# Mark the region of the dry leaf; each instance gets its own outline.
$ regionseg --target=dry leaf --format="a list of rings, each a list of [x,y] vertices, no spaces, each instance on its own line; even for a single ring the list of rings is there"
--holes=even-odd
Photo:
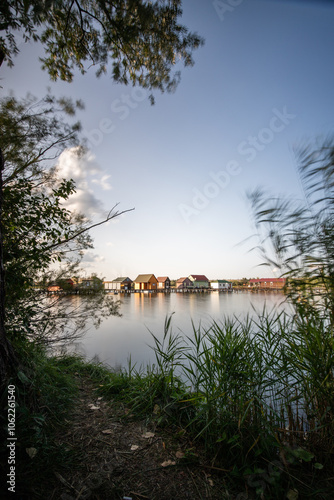
[[[132,445],[130,449],[132,450],[130,451],[135,451],[140,448],[139,447],[138,445],[137,445]]]
[[[150,438],[154,437],[155,435],[155,434],[151,432],[147,432],[142,436],[147,439]]]
[[[155,404],[153,411],[153,414],[157,415],[158,414],[161,412],[160,407],[158,404]]]
[[[30,458],[34,458],[37,453],[37,449],[32,447],[30,448],[26,448],[26,451]]]
[[[175,455],[177,459],[178,458],[180,459],[183,458],[185,455],[185,453],[180,450],[178,450]]]
[[[209,478],[208,481],[208,482],[212,488],[214,485],[214,484],[213,480]]]
[[[299,494],[297,490],[294,490],[290,489],[287,494],[287,499],[290,500],[297,500],[299,496]]]
[[[162,467],[166,467],[171,465],[175,465],[176,463],[175,461],[167,460],[168,461],[164,461],[161,465]]]
[[[105,434],[111,434],[114,432],[110,429],[105,429],[107,430],[103,430],[102,433]]]
[[[98,406],[96,406],[92,404],[91,404],[89,405],[88,405],[91,410],[97,410],[101,408]]]

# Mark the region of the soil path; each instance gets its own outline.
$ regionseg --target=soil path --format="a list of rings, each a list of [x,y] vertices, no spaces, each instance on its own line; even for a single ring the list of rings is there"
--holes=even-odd
[[[167,429],[159,430],[142,422],[123,418],[130,412],[126,407],[98,396],[96,389],[89,379],[79,380],[80,393],[74,410],[68,423],[68,432],[58,436],[56,443],[74,451],[76,459],[74,468],[65,474],[56,472],[57,486],[47,494],[49,500],[79,500],[92,499],[121,500],[126,499],[139,500],[218,499],[234,499],[238,496],[228,493],[224,480],[225,474],[200,458],[203,453],[173,429],[173,433]]]

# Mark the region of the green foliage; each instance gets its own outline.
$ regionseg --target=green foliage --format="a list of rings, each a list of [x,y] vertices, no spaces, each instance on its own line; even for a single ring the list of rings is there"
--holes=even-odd
[[[53,361],[57,366],[60,371],[68,375],[75,376],[82,378],[86,377],[90,379],[94,382],[98,384],[102,384],[109,380],[113,375],[109,368],[101,363],[93,361],[89,362],[79,355],[71,355],[67,354],[65,355],[56,356]]]
[[[99,278],[96,274],[92,274],[92,275],[89,279],[85,280],[83,280],[81,284],[77,285],[78,290],[82,293],[102,292],[104,289],[103,280]]]
[[[52,467],[58,467],[50,434],[54,425],[59,425],[76,393],[73,377],[93,380],[99,393],[114,400],[120,400],[129,410],[126,417],[152,420],[157,426],[166,427],[190,444],[183,460],[187,465],[199,460],[191,451],[197,445],[204,450],[217,470],[228,470],[228,479],[235,489],[237,484],[247,485],[247,491],[259,497],[278,499],[284,497],[294,489],[299,492],[301,498],[315,497],[317,491],[329,491],[323,479],[332,475],[331,452],[334,444],[333,417],[330,397],[334,390],[328,383],[328,370],[332,370],[327,358],[319,355],[320,345],[324,353],[332,341],[323,334],[321,338],[312,333],[315,324],[301,323],[287,314],[264,311],[244,321],[227,318],[206,328],[194,327],[193,334],[183,339],[171,329],[171,317],[167,318],[162,336],[153,336],[156,361],[154,365],[138,369],[129,362],[129,369],[113,372],[99,363],[86,363],[78,355],[46,359],[41,348],[24,341],[18,351],[28,362],[15,382],[20,388],[20,417],[26,429],[24,446],[36,448],[40,456]],[[66,450],[59,450],[65,464],[70,464],[71,456]],[[313,375],[316,368],[319,374],[318,380]],[[301,342],[306,336],[309,342]]]
[[[65,373],[57,363],[56,359],[47,357],[44,350],[40,347],[24,340],[20,339],[13,343],[22,368],[15,377],[7,382],[15,387],[15,396],[16,406],[15,410],[16,422],[15,435],[17,439],[16,444],[16,462],[17,468],[20,472],[16,479],[16,495],[24,497],[33,497],[42,484],[50,483],[54,478],[54,471],[67,467],[74,467],[74,456],[71,451],[55,443],[55,433],[61,430],[65,433],[69,412],[78,393],[78,388],[73,377]],[[7,390],[1,396],[1,407],[6,408]],[[2,427],[6,427],[5,417],[7,413],[3,411],[0,417]],[[2,442],[4,450],[7,443]]]
[[[157,89],[170,92],[174,90],[180,78],[179,71],[173,72],[174,66],[181,60],[185,66],[193,66],[192,51],[203,44],[203,39],[177,22],[182,15],[181,0],[175,0],[147,2],[143,0],[118,0],[114,2],[99,0],[95,2],[89,0],[71,1],[67,0],[31,1],[6,1],[1,3],[0,14],[0,31],[4,32],[0,39],[0,50],[9,64],[13,64],[12,56],[18,52],[16,32],[22,33],[26,40],[31,39],[42,42],[46,55],[43,59],[43,68],[47,70],[52,79],[72,80],[76,67],[84,74],[90,64],[98,66],[97,75],[107,72],[111,60],[112,66],[112,79],[117,82],[136,84],[151,90]]]
[[[242,321],[227,317],[219,323],[214,321],[210,328],[194,327],[192,336],[181,338],[180,334],[173,334],[171,327],[171,317],[166,319],[162,340],[153,335],[156,364],[137,370],[130,363],[129,370],[114,374],[102,384],[100,390],[103,394],[122,399],[131,410],[131,416],[152,418],[159,424],[175,425],[178,430],[183,429],[191,439],[203,444],[208,455],[214,456],[218,464],[234,463],[241,475],[245,467],[263,466],[269,461],[276,461],[284,472],[287,461],[298,468],[301,462],[314,464],[314,470],[321,470],[323,462],[329,465],[334,438],[332,396],[334,388],[330,382],[333,372],[333,357],[320,354],[332,349],[333,340],[327,330],[320,333],[320,324],[303,323],[285,313],[269,312],[265,310]],[[277,484],[273,472],[266,484]]]
[[[125,400],[131,406],[132,414],[139,416],[155,415],[159,423],[179,423],[189,416],[192,410],[192,403],[185,401],[187,394],[186,387],[177,372],[177,367],[180,366],[183,358],[181,340],[179,336],[174,337],[170,332],[171,322],[171,316],[165,320],[163,339],[162,341],[152,334],[155,344],[156,364],[138,370],[132,365],[130,360],[127,372],[121,371],[113,374],[110,380],[103,384],[99,391],[103,394],[116,396]]]
[[[103,317],[117,313],[118,305],[103,294],[102,281],[96,276],[91,291],[95,294],[81,301],[80,306],[69,301],[48,299],[41,291],[52,281],[63,281],[70,276],[76,274],[83,250],[92,247],[92,240],[88,232],[89,222],[83,215],[70,212],[63,206],[69,196],[76,191],[74,181],[60,178],[55,163],[59,155],[66,147],[75,146],[74,152],[80,157],[84,150],[78,144],[77,133],[80,127],[78,123],[68,124],[65,117],[72,116],[81,103],[75,103],[65,99],[56,99],[48,95],[40,102],[30,96],[20,101],[11,96],[0,101],[0,125],[2,132],[1,145],[5,163],[3,175],[3,205],[2,209],[3,255],[5,273],[6,309],[5,324],[9,337],[23,335],[43,342],[71,338],[86,329],[89,322],[98,325]],[[112,210],[106,220],[118,216]],[[35,291],[34,285],[37,281],[40,285],[40,292]],[[40,294],[36,301],[36,293]]]
[[[304,192],[304,200],[295,200],[267,195],[260,189],[250,195],[255,222],[260,240],[259,248],[264,259],[264,264],[280,269],[283,276],[288,278],[287,295],[294,305],[297,314],[304,315],[321,314],[333,327],[334,322],[334,152],[333,139],[329,138],[317,144],[312,144],[296,152],[299,163],[298,171]]]
[[[67,147],[78,145],[78,133],[80,129],[79,122],[68,123],[68,118],[74,116],[77,110],[82,109],[83,105],[81,101],[74,102],[70,99],[62,98],[57,99],[49,94],[40,100],[29,94],[25,98],[19,100],[12,96],[1,98],[0,106],[1,147],[5,162],[4,184],[9,183],[16,179],[17,175],[25,173],[26,178],[32,173],[36,178],[40,173],[43,180],[46,174],[45,168],[40,168],[41,163],[51,163]],[[54,172],[50,170],[50,180]]]
[[[72,226],[72,214],[61,205],[75,189],[72,181],[62,181],[57,189],[51,189],[46,195],[34,181],[24,178],[17,178],[16,182],[6,183],[3,192],[4,199],[2,224],[4,229],[4,260],[6,272],[6,284],[7,302],[12,303],[26,293],[27,288],[31,288],[39,272],[44,270],[52,263],[62,259],[62,252],[56,252],[53,245],[60,243],[62,239],[71,235],[77,228]]]
[[[286,435],[290,443],[306,444],[296,440],[295,433],[308,429],[306,441],[311,451],[322,462],[314,464],[315,469],[321,470],[323,461],[328,463],[328,450],[333,444],[334,431],[333,427],[334,409],[333,402],[334,380],[334,184],[334,153],[333,138],[329,137],[297,150],[298,170],[305,197],[301,200],[270,196],[259,190],[250,195],[254,217],[260,240],[259,248],[263,256],[265,265],[279,268],[283,276],[288,277],[288,284],[286,288],[287,300],[294,306],[289,328],[285,332],[284,339],[285,351],[282,366],[286,374],[286,383],[282,383],[282,393],[286,399],[284,412],[288,419],[288,428],[294,431]],[[305,461],[308,456],[304,450],[301,456],[292,453],[293,458]]]

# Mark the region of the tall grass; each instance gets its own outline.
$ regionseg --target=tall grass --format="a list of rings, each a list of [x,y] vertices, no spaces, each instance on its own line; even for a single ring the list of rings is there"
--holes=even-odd
[[[15,434],[16,444],[15,455],[17,475],[16,480],[16,497],[21,498],[42,498],[40,491],[43,485],[52,483],[55,479],[54,471],[66,467],[71,468],[75,460],[74,453],[64,445],[57,443],[56,437],[59,432],[65,432],[70,412],[78,393],[78,387],[73,375],[65,372],[57,359],[47,357],[45,348],[24,339],[17,339],[14,344],[19,362],[18,372],[8,383],[15,387]],[[6,390],[0,397],[1,408],[6,408],[8,395]],[[4,410],[0,417],[2,429],[7,429],[6,413]],[[3,437],[2,444],[5,451],[7,432]]]
[[[333,428],[334,393],[333,379],[334,371],[333,338],[331,329],[321,317],[291,317],[284,313],[264,312],[242,322],[235,318],[225,318],[220,322],[213,322],[211,327],[203,330],[194,328],[193,337],[186,337],[187,349],[183,349],[184,355],[183,373],[191,383],[198,411],[195,420],[189,424],[199,429],[198,436],[203,435],[208,446],[218,443],[232,444],[242,450],[244,456],[253,451],[272,450],[273,446],[280,446],[287,441],[291,444],[305,446],[306,442],[327,441],[329,448],[333,445]]]
[[[225,468],[236,478],[251,487],[261,482],[260,498],[283,498],[291,485],[300,485],[307,479],[326,470],[325,478],[333,477],[331,455],[334,448],[334,343],[331,324],[325,316],[299,308],[295,315],[265,310],[241,320],[235,317],[225,317],[220,321],[214,321],[207,327],[193,324],[190,336],[173,332],[171,315],[166,318],[162,335],[152,334],[155,363],[137,368],[129,361],[128,369],[113,373],[101,365],[84,363],[76,357],[47,358],[43,350],[29,343],[23,345],[20,352],[26,359],[25,373],[20,373],[16,382],[18,392],[20,432],[20,459],[25,460],[25,448],[35,448],[38,454],[22,472],[22,484],[33,476],[33,465],[45,463],[47,481],[54,467],[70,466],[74,458],[69,451],[53,444],[53,430],[64,424],[68,409],[78,393],[74,377],[90,378],[103,394],[122,399],[130,410],[128,416],[144,418],[174,430],[176,436],[183,436],[192,451],[192,443],[198,443],[210,458],[213,468]],[[304,498],[326,498],[326,496],[313,496],[314,488]],[[295,469],[301,464],[306,466],[301,471]],[[29,479],[35,487],[38,479]],[[194,460],[190,452],[184,456]]]
[[[264,309],[261,313],[247,317],[243,320],[226,317],[219,321],[213,321],[209,327],[193,326],[192,334],[188,336],[173,333],[171,317],[166,318],[162,340],[152,334],[156,361],[153,365],[138,370],[130,365],[127,374],[122,373],[123,380],[121,385],[124,395],[132,401],[133,411],[143,414],[158,414],[161,422],[166,417],[169,421],[183,426],[192,438],[201,441],[209,452],[214,452],[215,456],[227,456],[245,463],[251,458],[259,455],[273,459],[284,447],[309,449],[317,453],[317,459],[324,461],[334,445],[334,416],[333,379],[334,375],[333,336],[330,326],[319,316],[290,315]],[[104,392],[113,392],[114,380],[103,387]]]

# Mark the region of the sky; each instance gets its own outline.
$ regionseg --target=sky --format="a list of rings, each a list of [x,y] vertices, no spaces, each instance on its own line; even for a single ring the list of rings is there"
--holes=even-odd
[[[78,114],[89,149],[86,156],[79,162],[71,150],[64,152],[59,159],[60,172],[76,180],[77,192],[70,201],[72,208],[80,209],[94,220],[101,218],[117,203],[119,212],[134,209],[106,224],[93,229],[94,248],[85,254],[82,266],[85,276],[95,273],[109,281],[123,275],[135,279],[138,274],[153,274],[174,279],[192,274],[204,274],[210,279],[223,279],[279,276],[277,270],[261,266],[262,260],[258,252],[251,250],[257,241],[247,193],[262,186],[268,193],[303,198],[303,193],[298,175],[294,148],[333,133],[334,73],[332,55],[334,44],[334,3],[317,1],[239,0],[184,0],[182,23],[205,38],[205,45],[194,52],[195,67],[182,69],[181,82],[174,94],[155,93],[155,106],[151,105],[146,90],[115,84],[108,75],[97,79],[93,68],[84,76],[77,74],[72,83],[50,82],[47,73],[42,71],[38,59],[43,53],[37,43],[21,44],[14,68],[1,67],[0,74],[3,96],[12,91],[18,98],[29,92],[38,97],[45,95],[48,85],[55,95],[63,95],[84,100],[85,110]]]

